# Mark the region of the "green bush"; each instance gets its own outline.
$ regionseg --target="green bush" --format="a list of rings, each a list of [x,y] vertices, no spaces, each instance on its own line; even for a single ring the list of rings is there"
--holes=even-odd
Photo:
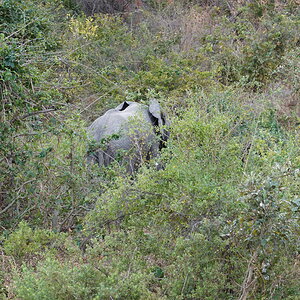
[[[55,249],[58,249],[63,246],[64,241],[67,237],[63,234],[59,234],[49,230],[43,229],[31,229],[26,222],[23,221],[19,223],[18,228],[7,237],[4,241],[3,245],[3,249],[6,255],[14,257],[15,260],[22,261],[29,259],[35,255],[38,256],[42,254],[44,255],[48,251],[54,251],[55,254]]]
[[[155,299],[146,288],[146,283],[147,275],[142,273],[128,271],[124,272],[117,267],[112,271],[101,262],[92,264],[88,262],[77,261],[62,263],[54,259],[49,258],[40,262],[35,272],[29,268],[24,267],[21,274],[17,276],[15,280],[16,288],[16,295],[21,299],[109,299],[113,298],[122,299]]]
[[[291,154],[288,149],[296,142],[292,136],[290,140],[282,132],[272,111],[266,109],[250,121],[251,115],[246,108],[237,107],[230,92],[206,99],[202,93],[202,99],[195,105],[195,99],[186,102],[188,109],[182,109],[172,121],[171,138],[167,149],[163,155],[165,162],[165,169],[158,172],[153,169],[144,169],[133,182],[120,177],[115,186],[98,198],[95,208],[87,215],[85,229],[99,239],[104,236],[102,243],[114,251],[125,253],[132,252],[134,246],[147,257],[151,257],[148,268],[155,270],[156,276],[164,276],[156,285],[160,290],[166,290],[167,298],[190,299],[196,298],[213,299],[220,297],[231,300],[232,295],[240,296],[242,284],[247,291],[245,279],[250,264],[257,272],[268,273],[270,277],[260,276],[252,292],[263,297],[275,293],[289,295],[284,293],[285,287],[292,285],[291,291],[297,293],[295,284],[289,274],[297,272],[292,265],[297,260],[296,252],[298,220],[293,212],[297,177],[297,153]],[[266,172],[282,182],[274,188],[263,182],[263,190],[257,193],[252,186],[248,195],[254,202],[247,197],[240,197],[245,194],[244,185],[249,175],[251,179],[259,178],[261,172]],[[126,242],[113,233],[123,231],[130,236]],[[293,164],[291,173],[286,173],[284,167],[292,158]],[[284,272],[285,278],[281,286],[275,288],[274,284]],[[253,143],[247,151],[243,149],[249,137]],[[247,121],[249,136],[245,133],[243,125]],[[262,201],[268,202],[264,212]],[[269,267],[260,267],[265,263]],[[238,114],[239,118],[231,118]],[[287,249],[295,249],[286,253]],[[274,260],[267,259],[270,255]],[[142,269],[148,267],[139,265]],[[280,265],[284,266],[279,272]],[[275,171],[279,166],[283,167]]]
[[[2,234],[0,250],[3,267],[0,276],[0,297],[8,299],[159,299],[299,299],[299,168],[300,164],[299,123],[297,100],[299,85],[298,63],[299,23],[294,1],[207,1],[181,1],[168,5],[163,1],[150,1],[143,11],[138,11],[136,20],[130,16],[95,14],[92,18],[82,15],[72,1],[2,0],[0,4],[0,97],[1,101],[0,148],[0,211]],[[86,156],[90,149],[97,146],[86,137],[86,126],[105,111],[125,100],[144,102],[157,97],[170,119],[170,138],[161,155],[140,168],[137,173],[129,176],[115,163],[104,169],[87,163]]]

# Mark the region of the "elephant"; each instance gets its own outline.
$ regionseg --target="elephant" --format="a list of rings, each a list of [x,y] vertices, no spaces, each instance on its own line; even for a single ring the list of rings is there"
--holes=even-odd
[[[88,133],[92,140],[97,143],[96,150],[88,155],[88,160],[96,163],[100,166],[107,166],[114,161],[118,161],[125,165],[128,173],[133,174],[140,167],[142,163],[154,157],[158,156],[160,150],[164,147],[169,136],[168,126],[169,124],[156,99],[152,99],[148,106],[140,103],[129,101],[125,101],[113,109],[108,110],[105,114],[96,119],[87,129]]]

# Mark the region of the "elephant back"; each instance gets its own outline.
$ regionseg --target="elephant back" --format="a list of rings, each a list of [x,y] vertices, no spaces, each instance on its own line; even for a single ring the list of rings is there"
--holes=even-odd
[[[127,133],[130,127],[136,127],[135,120],[139,123],[138,126],[141,127],[151,124],[151,119],[149,115],[147,106],[136,102],[125,101],[117,107],[113,109],[108,110],[105,114],[96,119],[88,128],[88,132],[96,141],[100,141],[107,136],[118,134],[121,136],[124,131]]]
[[[160,146],[163,136],[160,131],[160,126],[165,124],[158,102],[154,106],[152,101],[149,106],[135,102],[125,101],[113,109],[108,110],[105,114],[96,119],[88,128],[88,133],[93,140],[100,143],[99,147],[96,151],[89,155],[89,160],[95,161],[100,165],[109,165],[112,161],[117,160],[121,153],[122,160],[127,166],[128,172],[132,173],[140,166],[142,162],[152,157],[156,156],[161,148]]]

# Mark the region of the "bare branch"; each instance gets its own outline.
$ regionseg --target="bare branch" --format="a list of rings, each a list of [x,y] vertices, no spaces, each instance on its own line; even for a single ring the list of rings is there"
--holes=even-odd
[[[52,108],[51,109],[47,109],[39,111],[37,111],[30,113],[24,115],[19,117],[16,115],[14,116],[10,122],[12,123],[17,120],[17,119],[22,120],[31,116],[33,116],[39,114],[43,114],[48,113],[54,111],[56,111],[56,109]]]
[[[254,265],[257,259],[258,254],[257,251],[255,251],[249,261],[248,267],[246,272],[245,276],[241,289],[241,295],[239,298],[239,300],[246,300],[253,284],[254,284],[256,280],[257,279],[253,278],[255,266]]]
[[[0,215],[4,213],[19,199],[21,198],[17,196],[13,201],[2,210],[0,211]],[[34,181],[36,181],[36,179],[32,179],[30,180],[29,180],[23,183],[17,190],[17,192],[21,192],[20,191],[25,185]]]

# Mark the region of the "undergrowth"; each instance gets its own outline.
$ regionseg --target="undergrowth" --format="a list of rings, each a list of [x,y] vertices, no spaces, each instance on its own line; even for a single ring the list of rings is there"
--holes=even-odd
[[[105,1],[98,1],[98,12],[89,8],[93,1],[73,1],[1,0],[0,5],[0,90],[1,97],[0,152],[0,253],[2,264],[0,272],[0,299],[295,299],[299,298],[299,179],[300,174],[299,131],[299,8],[296,1],[147,1],[135,11],[131,0],[130,6],[123,7],[124,1],[116,1],[115,6],[104,7]],[[170,138],[160,157],[141,167],[135,176],[128,177],[121,166],[115,165],[103,169],[86,163],[87,152],[93,145],[86,137],[86,128],[96,117],[125,100],[147,103],[152,98],[157,98],[168,116],[170,123]],[[164,166],[160,171],[155,168],[157,164]]]

